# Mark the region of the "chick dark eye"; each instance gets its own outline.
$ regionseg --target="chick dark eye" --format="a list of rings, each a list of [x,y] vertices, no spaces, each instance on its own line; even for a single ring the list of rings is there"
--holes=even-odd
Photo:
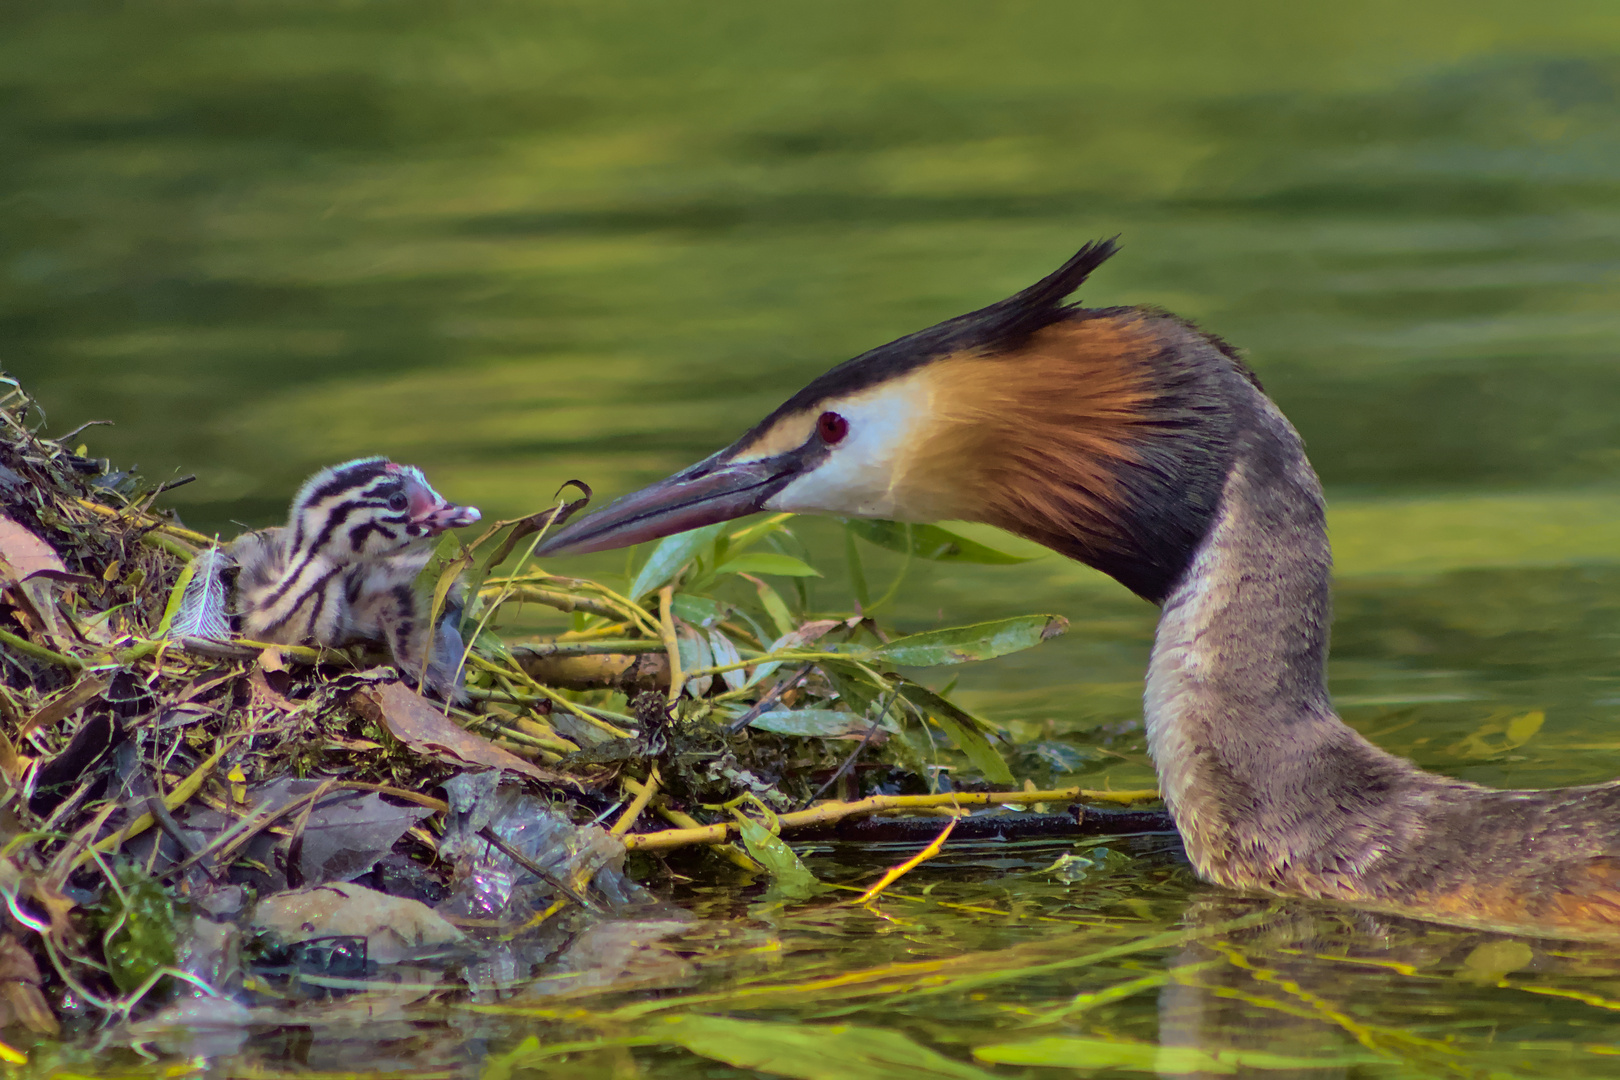
[[[817,421],[817,433],[824,442],[829,445],[836,445],[848,435],[849,423],[842,415],[829,411],[821,414]]]
[[[408,505],[409,501],[407,496],[402,492],[397,492],[388,499],[388,508],[394,511],[403,511]]]

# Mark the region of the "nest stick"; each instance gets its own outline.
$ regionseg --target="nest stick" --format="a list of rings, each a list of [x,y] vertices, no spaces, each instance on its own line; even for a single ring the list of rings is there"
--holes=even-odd
[[[76,672],[83,669],[83,663],[77,659],[36,644],[4,630],[0,630],[0,642],[12,647],[18,652],[44,662]]]
[[[163,797],[163,803],[171,812],[186,802],[198,792],[220,762],[245,737],[245,733],[238,733],[225,738],[217,750]],[[151,813],[143,813],[123,828],[95,844],[92,849],[82,854],[73,864],[75,869],[92,859],[97,852],[106,853],[118,850],[123,843],[153,826],[156,820]]]
[[[111,519],[118,519],[127,513],[142,519],[144,523],[156,526],[159,531],[169,534],[194,545],[205,546],[217,543],[217,539],[174,524],[148,511],[131,507],[125,510],[121,510],[83,498],[73,500],[80,506],[100,516]]]
[[[985,806],[1013,803],[1100,801],[1126,804],[1160,798],[1157,789],[1126,791],[1102,791],[1071,788],[1047,791],[1025,791],[974,793],[957,792],[922,796],[875,796],[854,802],[826,802],[806,810],[780,815],[779,820],[784,829],[832,823],[851,817],[863,816],[890,810]],[[729,840],[735,825],[721,822],[715,825],[682,828],[629,835],[624,838],[627,848],[634,850],[668,850],[693,845],[724,843]]]
[[[580,596],[565,592],[545,589],[530,585],[519,585],[511,588],[508,600],[525,601],[537,603],[565,612],[579,611],[619,621],[626,620],[626,613],[614,604],[595,598]],[[499,589],[487,587],[480,595],[489,595],[497,593]]]

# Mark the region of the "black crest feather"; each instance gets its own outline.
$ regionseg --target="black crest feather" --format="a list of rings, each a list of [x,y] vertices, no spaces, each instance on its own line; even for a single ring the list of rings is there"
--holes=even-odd
[[[940,356],[967,351],[1002,351],[1016,348],[1036,332],[1068,316],[1076,309],[1063,303],[1104,262],[1118,251],[1117,237],[1089,242],[1055,271],[1011,297],[896,340],[840,364],[807,385],[753,429],[750,435],[766,429],[780,416],[806,410],[827,397],[852,393],[904,374]]]
[[[1119,250],[1115,238],[1089,242],[1055,271],[1011,297],[962,318],[979,324],[986,339],[984,344],[1006,348],[1014,347],[1037,331],[1060,319],[1070,310],[1063,302],[1080,287],[1092,273]]]

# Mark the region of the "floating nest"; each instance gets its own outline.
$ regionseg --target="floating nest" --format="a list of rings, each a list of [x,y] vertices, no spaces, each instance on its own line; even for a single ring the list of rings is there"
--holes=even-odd
[[[1060,805],[1081,791],[1015,791],[997,731],[894,669],[987,657],[1048,638],[1062,623],[1040,616],[894,639],[864,617],[812,618],[772,583],[811,571],[793,554],[785,517],[674,538],[656,547],[628,590],[542,572],[526,557],[545,530],[585,500],[444,542],[419,583],[424,605],[460,623],[465,708],[421,697],[376,648],[324,649],[176,635],[175,615],[200,556],[218,544],[154,505],[164,489],[38,430],[39,412],[16,381],[0,376],[0,888],[7,910],[0,938],[0,1021],[51,1038],[68,1025],[193,1023],[200,1005],[245,1024],[267,996],[284,1009],[289,985],[357,977],[394,960],[467,963],[487,940],[530,942],[535,979],[562,936],[653,908],[668,852],[691,852],[684,876],[739,867],[799,898],[822,890],[779,836],[898,809]],[[980,832],[1164,829],[1163,814],[1078,810],[1020,817],[990,808],[962,819]],[[571,620],[567,633],[518,638],[537,608]],[[888,835],[934,837],[939,817],[891,824]],[[867,539],[917,552],[918,537],[870,534]],[[1090,793],[1123,804],[1151,793]]]

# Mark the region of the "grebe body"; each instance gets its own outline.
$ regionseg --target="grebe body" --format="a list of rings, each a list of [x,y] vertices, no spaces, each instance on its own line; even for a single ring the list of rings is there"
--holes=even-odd
[[[1163,609],[1146,675],[1144,720],[1162,792],[1199,876],[1244,891],[1335,900],[1444,921],[1569,936],[1620,936],[1620,783],[1547,791],[1498,791],[1427,772],[1373,744],[1338,719],[1326,690],[1331,564],[1320,484],[1297,434],[1232,348],[1180,318],[1148,308],[1085,309],[1063,302],[1115,249],[1106,241],[1086,246],[1056,272],[1012,298],[877,348],[817,378],[725,450],[563,529],[541,547],[542,555],[604,550],[767,509],[924,522],[960,518],[994,524],[1099,568]]]

